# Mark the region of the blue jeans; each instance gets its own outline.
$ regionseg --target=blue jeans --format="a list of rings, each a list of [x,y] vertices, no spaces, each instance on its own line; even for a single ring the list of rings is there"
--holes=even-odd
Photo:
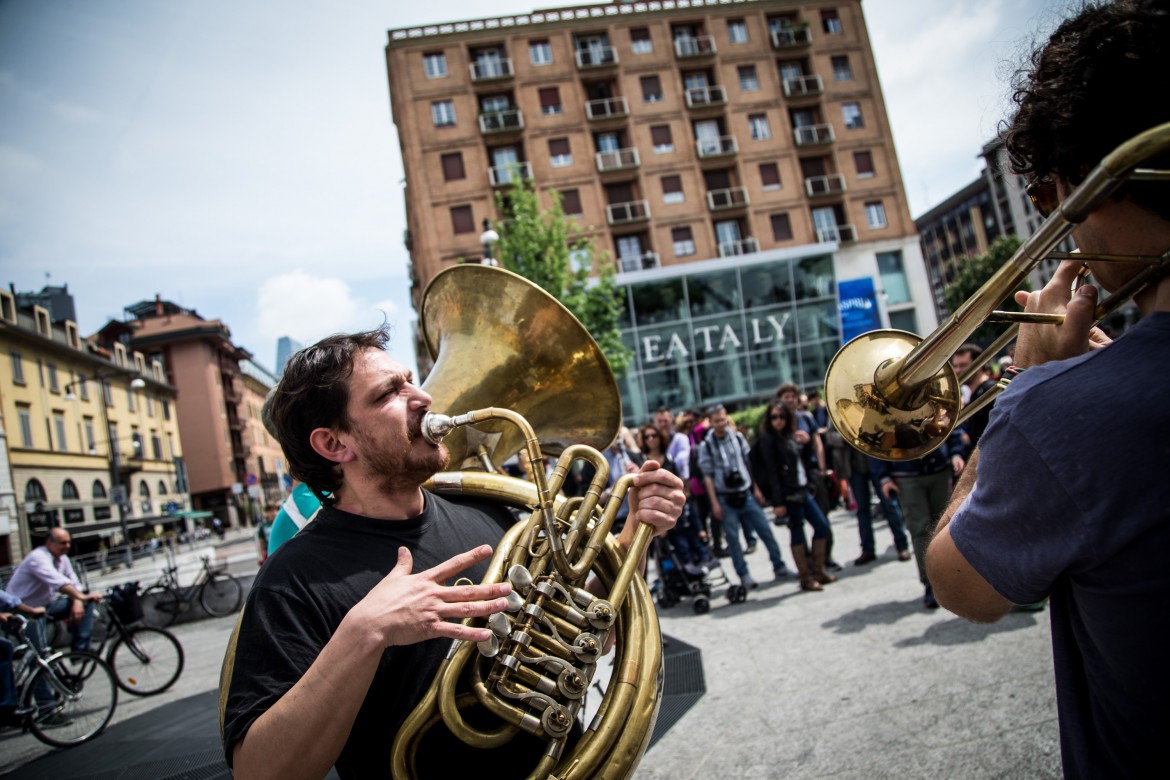
[[[803,527],[805,520],[813,527],[813,539],[827,539],[830,533],[830,528],[828,522],[811,491],[806,487],[804,491],[805,498],[804,502],[785,502],[787,521],[790,533],[791,545],[795,547],[806,547],[807,543]]]
[[[88,601],[85,604],[84,614],[80,622],[68,624],[72,635],[71,650],[89,650],[93,629],[93,603]],[[71,599],[67,597],[57,597],[46,608],[46,619],[68,619],[71,614]],[[40,635],[40,648],[46,650],[44,633]],[[44,631],[44,620],[36,621],[39,625],[37,630]]]
[[[779,576],[787,574],[787,568],[781,556],[779,548],[771,529],[761,509],[750,492],[747,492],[745,504],[739,508],[730,506],[725,495],[719,495],[718,500],[723,512],[723,524],[725,541],[732,560],[735,572],[742,578],[750,573],[739,538],[741,524],[752,528],[767,550],[775,573]]]
[[[879,486],[874,483],[872,475],[854,472],[850,477],[850,487],[857,505],[857,518],[862,552],[874,554],[875,544],[871,506],[871,485],[879,499],[893,537],[896,548],[899,552],[906,550],[909,546],[904,520],[898,500],[886,498]]]
[[[12,710],[17,706],[18,702],[14,676],[12,669],[12,663],[14,652],[14,645],[7,639],[0,637],[0,710]]]

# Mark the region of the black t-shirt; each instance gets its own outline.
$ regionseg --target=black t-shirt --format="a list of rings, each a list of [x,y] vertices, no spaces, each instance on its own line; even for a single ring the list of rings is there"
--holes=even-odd
[[[396,564],[398,547],[407,546],[413,557],[413,572],[417,573],[485,543],[494,547],[515,519],[506,508],[489,504],[453,501],[426,492],[423,515],[400,521],[375,520],[324,506],[316,519],[268,559],[251,588],[241,621],[224,721],[224,748],[230,766],[234,745],[243,738],[250,726],[302,677],[326,644],[349,609],[382,580]],[[388,777],[392,740],[405,719],[421,699],[452,642],[441,637],[412,645],[387,648],[336,767],[341,778]],[[486,574],[486,560],[460,574],[478,583]]]

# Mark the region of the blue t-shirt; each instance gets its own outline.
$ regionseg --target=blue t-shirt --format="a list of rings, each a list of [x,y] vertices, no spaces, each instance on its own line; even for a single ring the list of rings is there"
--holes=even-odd
[[[998,400],[981,443],[976,486],[949,526],[956,548],[995,590],[1015,604],[1032,603],[1050,595],[1053,649],[1064,771],[1068,778],[1146,776],[1162,763],[1170,721],[1170,556],[1170,404],[1166,395],[1170,348],[1170,313],[1152,313],[1110,347],[1073,359],[1032,368],[1019,376]]]
[[[297,483],[286,499],[272,525],[268,540],[268,551],[270,555],[296,534],[301,527],[311,520],[320,507],[320,502],[309,487],[303,483]],[[295,519],[290,513],[290,509],[295,511],[300,517]]]

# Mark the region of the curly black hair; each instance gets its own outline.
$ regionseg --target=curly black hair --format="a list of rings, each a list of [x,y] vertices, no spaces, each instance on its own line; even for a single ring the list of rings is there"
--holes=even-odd
[[[390,335],[384,326],[375,330],[330,336],[294,354],[285,367],[282,378],[265,403],[270,429],[281,445],[293,477],[305,483],[323,503],[332,504],[343,479],[334,463],[318,454],[310,444],[310,434],[317,428],[335,428],[342,431],[350,430],[347,410],[349,397],[348,380],[352,373],[356,356],[367,349],[384,349]]]
[[[1013,80],[1013,100],[1019,107],[1007,130],[1006,144],[1013,171],[1037,179],[1057,177],[1075,187],[1103,157],[1132,136],[1170,120],[1170,102],[1164,98],[1170,79],[1170,0],[1118,0],[1109,3],[1085,5],[1077,15],[1064,21]],[[1163,219],[1170,219],[1170,202],[1163,183],[1131,183],[1117,194],[1157,212]],[[1162,167],[1167,161],[1159,159],[1150,163]]]

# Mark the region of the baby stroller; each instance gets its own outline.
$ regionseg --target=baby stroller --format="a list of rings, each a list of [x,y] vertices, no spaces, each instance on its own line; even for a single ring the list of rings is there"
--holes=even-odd
[[[656,538],[653,544],[658,579],[654,586],[654,590],[657,604],[664,609],[672,607],[684,598],[692,598],[692,608],[697,615],[709,612],[712,587],[730,583],[718,562],[700,565],[682,561],[675,548],[667,538]],[[742,598],[736,598],[735,590],[741,587],[737,585],[729,585],[728,597],[732,602],[743,601],[746,596],[746,589]]]

